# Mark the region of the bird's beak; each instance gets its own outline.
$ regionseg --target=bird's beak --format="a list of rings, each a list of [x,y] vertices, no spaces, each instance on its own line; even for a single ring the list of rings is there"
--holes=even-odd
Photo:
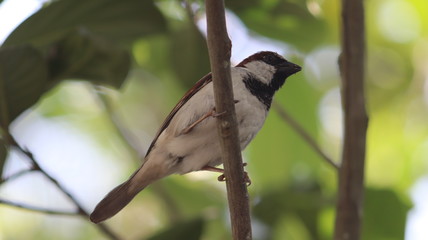
[[[280,71],[289,74],[287,75],[291,75],[300,71],[301,71],[301,67],[298,65],[288,61],[283,63],[278,66]]]

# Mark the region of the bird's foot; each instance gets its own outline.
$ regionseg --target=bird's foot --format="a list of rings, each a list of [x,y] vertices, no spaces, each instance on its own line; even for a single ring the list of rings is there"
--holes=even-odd
[[[206,119],[210,117],[214,117],[215,118],[223,115],[227,112],[225,111],[218,113],[217,112],[214,106],[212,109],[212,110],[205,114],[200,118],[184,129],[182,130],[181,134],[186,134],[188,133],[195,127],[200,123]],[[234,102],[235,104],[239,102],[239,100],[234,100]]]
[[[226,181],[226,176],[224,174],[224,169],[208,166],[206,166],[201,169],[202,170],[204,170],[209,171],[222,173],[217,179],[222,182],[222,181]],[[249,186],[250,186],[252,182],[250,178],[249,177],[248,173],[245,170],[244,172],[244,181],[248,187]],[[247,163],[243,163],[243,167],[247,166]]]
[[[181,134],[186,134],[188,133],[195,127],[200,123],[206,119],[210,117],[217,117],[222,115],[226,113],[226,112],[217,113],[215,110],[215,108],[214,107],[211,111],[205,114],[200,118],[184,129],[182,130]]]

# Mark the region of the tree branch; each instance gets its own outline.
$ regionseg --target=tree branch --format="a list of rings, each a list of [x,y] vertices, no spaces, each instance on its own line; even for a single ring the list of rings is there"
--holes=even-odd
[[[82,204],[81,204],[73,197],[71,193],[67,191],[65,187],[64,187],[53,177],[42,168],[40,166],[34,157],[32,153],[25,149],[20,146],[12,136],[11,135],[12,145],[14,146],[21,152],[27,156],[27,157],[31,162],[32,163],[35,170],[40,172],[41,173],[50,181],[73,202],[77,209],[75,215],[80,215],[86,220],[90,219],[89,218],[89,213],[85,210],[83,209]],[[95,225],[97,227],[106,235],[111,239],[115,240],[119,240],[120,238],[113,233],[105,224],[99,224]],[[28,208],[31,210],[33,209]]]
[[[221,148],[224,167],[232,228],[233,238],[236,240],[246,240],[252,239],[250,214],[247,187],[244,178],[244,172],[238,135],[232,86],[230,68],[231,43],[227,33],[225,18],[224,0],[206,0],[207,30],[208,33],[207,38],[213,81],[216,109],[217,112],[227,112],[217,118],[217,125]]]
[[[283,120],[289,124],[291,128],[297,132],[306,142],[317,154],[336,170],[340,169],[339,168],[338,164],[337,164],[329,157],[325,154],[315,141],[300,124],[289,115],[278,103],[274,102],[273,101],[273,106]]]
[[[339,179],[338,200],[336,208],[336,216],[334,240],[356,240],[360,239],[361,225],[363,209],[364,187],[364,166],[365,156],[366,134],[368,123],[368,119],[365,107],[364,82],[365,66],[364,68],[365,54],[365,37],[364,14],[363,0],[342,0],[342,53],[339,61],[342,79],[342,99],[344,110],[344,140],[342,156],[342,162],[339,174]]]
[[[18,203],[11,201],[3,199],[0,199],[0,204],[3,204],[11,206],[18,208],[24,209],[36,212],[53,215],[59,215],[74,216],[79,215],[75,212],[68,212],[52,210],[35,206],[28,205],[26,204]]]
[[[145,156],[145,151],[143,152],[140,147],[141,145],[138,140],[132,132],[124,125],[122,120],[114,111],[112,101],[108,97],[106,93],[104,93],[101,87],[96,85],[88,84],[88,89],[94,97],[95,100],[99,106],[107,113],[107,118],[111,123],[115,130],[117,134],[126,145],[132,155],[134,159],[140,160],[142,156]]]
[[[36,170],[34,167],[30,167],[32,168],[22,170],[10,176],[0,179],[0,185],[8,181],[12,181],[12,180],[17,178],[28,173],[32,172]]]

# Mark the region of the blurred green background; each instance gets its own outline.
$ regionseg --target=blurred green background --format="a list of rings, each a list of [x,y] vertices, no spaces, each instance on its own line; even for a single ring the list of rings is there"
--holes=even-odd
[[[43,167],[59,181],[90,211],[109,190],[124,180],[140,165],[141,159],[162,121],[185,91],[210,70],[204,37],[205,25],[203,1],[160,0],[156,1],[126,0],[60,0],[56,1],[26,0],[0,0],[0,32],[5,40],[0,50],[1,95],[2,107],[6,107],[11,132],[20,143],[31,151]],[[366,191],[363,231],[363,239],[372,240],[426,239],[428,218],[427,193],[428,123],[428,0],[378,0],[365,2],[367,41],[367,106],[370,119],[367,144]],[[229,33],[233,43],[232,62],[236,64],[248,55],[261,50],[274,50],[302,66],[302,72],[288,79],[284,87],[276,95],[275,100],[309,132],[327,155],[338,162],[340,158],[342,135],[342,117],[337,60],[340,50],[340,0],[231,0],[226,2]],[[333,230],[337,176],[335,170],[310,148],[306,142],[272,109],[264,127],[243,154],[253,184],[249,188],[252,210],[254,239],[331,239]],[[171,177],[160,181],[146,189],[126,208],[106,224],[125,239],[231,239],[224,183],[216,182],[217,174],[203,172]],[[0,205],[0,239],[108,239],[92,223],[80,217],[53,216]],[[0,184],[0,198],[56,210],[73,211],[74,205],[39,173],[33,172]],[[30,166],[24,156],[11,147],[6,155],[4,139],[0,139],[0,169],[4,178]],[[36,11],[33,15],[18,27],[19,17]],[[9,36],[8,28],[16,28]]]

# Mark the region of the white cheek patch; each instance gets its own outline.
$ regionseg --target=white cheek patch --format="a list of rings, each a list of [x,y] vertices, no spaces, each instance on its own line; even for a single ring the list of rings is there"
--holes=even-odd
[[[265,63],[266,62],[258,61],[253,61],[248,63],[244,65],[249,71],[253,73],[264,83],[268,85],[269,85],[276,71],[274,67]]]

